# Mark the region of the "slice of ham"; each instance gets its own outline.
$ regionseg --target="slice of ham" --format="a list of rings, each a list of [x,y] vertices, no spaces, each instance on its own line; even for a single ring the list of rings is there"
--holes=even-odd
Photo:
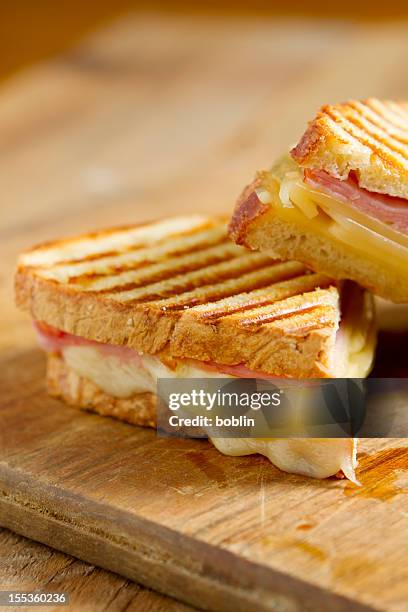
[[[36,333],[39,345],[44,351],[49,352],[60,353],[62,349],[68,346],[93,346],[101,350],[107,355],[115,356],[123,360],[135,360],[136,365],[142,366],[142,362],[138,352],[130,348],[116,345],[105,344],[61,331],[42,322],[34,321],[33,323]]]
[[[408,236],[408,200],[384,194],[371,192],[363,188],[359,187],[356,177],[351,175],[345,180],[341,180],[333,177],[323,170],[315,170],[305,169],[304,174],[304,181],[313,188],[346,203],[352,207],[377,220],[390,225],[393,229],[402,233]]]
[[[143,367],[143,364],[139,354],[136,350],[127,347],[102,343],[64,332],[41,322],[34,321],[34,326],[40,346],[44,351],[59,353],[67,346],[93,346],[97,348],[107,355],[112,355],[124,360],[134,360],[136,366]],[[210,376],[210,372],[216,372],[235,377],[248,378],[276,379],[278,377],[265,373],[251,370],[242,365],[226,365],[192,359],[184,359],[183,362],[208,371]]]

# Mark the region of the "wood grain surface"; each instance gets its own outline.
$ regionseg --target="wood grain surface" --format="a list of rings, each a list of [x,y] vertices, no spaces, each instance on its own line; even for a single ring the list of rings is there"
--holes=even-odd
[[[0,527],[0,584],[2,590],[28,591],[37,590],[69,593],[69,605],[63,607],[63,611],[80,611],[107,610],[115,612],[192,612],[193,608],[140,586],[118,575],[111,573],[18,535]],[[39,609],[51,612],[62,611],[60,606],[39,607]],[[19,612],[30,611],[32,607],[19,606]]]
[[[158,438],[153,430],[138,428],[69,408],[47,397],[43,387],[44,360],[40,351],[32,349],[0,364],[3,404],[0,413],[0,524],[10,529],[194,605],[215,610],[322,610],[405,609],[408,596],[408,497],[408,442],[404,440],[370,440],[361,446],[359,477],[363,487],[334,479],[319,481],[282,473],[262,457],[223,457],[206,441]]]
[[[408,39],[406,22],[363,25],[346,21],[188,16],[165,16],[147,13],[123,19],[65,54],[16,76],[0,89],[0,306],[1,393],[0,420],[1,524],[200,606],[224,607],[233,600],[245,610],[248,603],[290,610],[303,608],[342,609],[350,603],[397,610],[406,608],[408,538],[405,476],[408,463],[402,441],[367,442],[361,461],[362,490],[338,481],[317,482],[282,474],[262,458],[225,459],[206,443],[157,440],[153,432],[139,430],[63,407],[43,395],[43,357],[34,348],[34,339],[27,316],[14,310],[11,281],[17,252],[39,241],[100,227],[191,211],[229,212],[243,184],[296,139],[319,104],[358,96],[408,97]],[[382,333],[377,374],[407,375],[407,309],[382,303],[381,312]]]

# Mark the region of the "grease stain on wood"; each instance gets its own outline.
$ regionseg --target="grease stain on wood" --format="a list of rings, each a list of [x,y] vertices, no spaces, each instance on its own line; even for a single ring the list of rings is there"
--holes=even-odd
[[[282,536],[278,538],[277,536],[273,535],[262,539],[262,544],[266,547],[272,547],[278,551],[285,552],[292,550],[295,550],[305,554],[310,559],[311,559],[323,562],[328,558],[328,553],[321,547],[304,538]]]
[[[369,579],[379,571],[380,567],[380,563],[372,560],[363,555],[348,555],[333,561],[331,566],[333,578],[340,581],[347,583]]]
[[[312,523],[301,523],[295,527],[298,530],[304,531],[308,531],[312,529],[315,525]]]
[[[299,550],[307,554],[314,559],[321,561],[325,561],[328,555],[323,549],[305,540],[293,540],[292,545]]]
[[[356,496],[375,499],[385,502],[388,502],[398,495],[407,493],[408,489],[399,483],[401,472],[408,471],[408,448],[401,447],[385,449],[373,454],[365,454],[359,456],[359,467],[357,473],[361,486],[348,482],[344,490],[345,496]]]
[[[188,451],[186,455],[187,459],[207,478],[209,482],[216,485],[221,488],[228,487],[229,479],[222,468],[207,458],[206,453],[202,451]]]

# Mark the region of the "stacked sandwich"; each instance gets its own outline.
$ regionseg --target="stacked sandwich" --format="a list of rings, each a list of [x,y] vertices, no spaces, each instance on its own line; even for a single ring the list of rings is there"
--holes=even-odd
[[[31,312],[41,345],[47,352],[47,376],[49,392],[69,404],[138,425],[156,425],[156,382],[159,377],[242,377],[275,378],[364,377],[370,372],[375,346],[373,303],[369,290],[397,302],[408,302],[408,155],[408,105],[373,100],[323,108],[293,151],[266,172],[260,172],[238,201],[228,232],[226,219],[192,216],[99,232],[39,246],[21,255],[16,276],[17,304]],[[355,439],[212,440],[219,450],[228,454],[262,453],[283,470],[322,478],[341,472],[353,479],[356,462]]]

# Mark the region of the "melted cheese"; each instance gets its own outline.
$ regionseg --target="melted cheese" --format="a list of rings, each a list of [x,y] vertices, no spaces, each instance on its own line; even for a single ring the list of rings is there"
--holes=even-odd
[[[209,377],[232,378],[228,375],[210,371],[187,363],[180,363],[176,370],[171,370],[156,357],[149,355],[139,355],[137,361],[130,359],[123,359],[116,355],[105,354],[95,346],[74,345],[64,347],[62,351],[63,358],[69,367],[80,376],[90,380],[107,394],[117,397],[129,397],[138,393],[148,392],[155,393],[157,378],[176,377],[194,378]],[[319,478],[325,478],[341,471],[351,480],[357,482],[355,477],[356,457],[356,441],[351,439],[283,439],[227,438],[210,438],[215,447],[223,454],[234,455],[262,454],[283,471]],[[351,325],[344,325],[344,332],[348,350],[348,376],[365,376],[370,366],[373,353],[374,334],[369,331],[368,336],[362,332],[356,335]]]
[[[215,372],[186,363],[181,362],[175,370],[170,369],[159,358],[149,355],[139,355],[137,361],[130,359],[123,359],[119,356],[106,354],[95,346],[79,345],[70,345],[62,349],[63,358],[67,364],[76,374],[91,381],[108,395],[121,398],[129,397],[135,394],[149,392],[156,394],[157,378],[230,378],[227,375]]]
[[[233,378],[230,375],[199,367],[188,362],[179,361],[176,369],[172,369],[167,366],[157,357],[150,355],[138,355],[137,360],[129,359],[124,359],[117,355],[106,353],[95,346],[83,345],[69,345],[62,348],[62,355],[67,365],[78,375],[91,381],[103,391],[109,395],[121,398],[130,397],[135,394],[148,392],[156,393],[157,378]],[[375,335],[375,329],[371,318],[366,316],[366,327],[356,326],[353,321],[343,320],[341,326],[341,332],[344,336],[344,347],[336,350],[337,356],[343,360],[341,369],[344,377],[365,377],[370,369],[374,353]]]
[[[280,469],[284,471],[316,478],[326,478],[342,471],[347,478],[359,485],[355,475],[357,442],[354,438],[322,439],[284,439],[262,440],[247,438],[212,438],[212,442],[219,451],[227,455],[238,456],[258,453],[265,456]]]
[[[266,184],[256,192],[262,202],[270,202],[280,218],[322,235],[344,243],[353,250],[365,254],[381,263],[387,261],[388,265],[400,270],[405,268],[408,256],[408,238],[402,234],[394,230],[388,225],[371,217],[335,198],[319,191],[303,182],[301,170],[294,161],[285,156],[272,169],[270,173],[265,173]]]

